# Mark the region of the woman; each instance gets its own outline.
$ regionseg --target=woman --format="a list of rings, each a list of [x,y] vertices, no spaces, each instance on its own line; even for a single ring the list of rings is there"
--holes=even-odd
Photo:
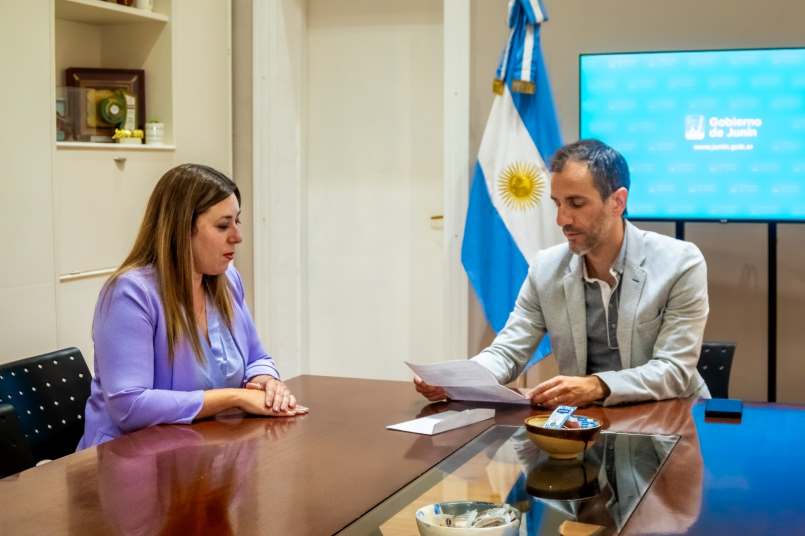
[[[239,228],[240,194],[236,184],[217,170],[204,166],[186,163],[169,170],[158,182],[149,200],[141,227],[131,253],[103,287],[96,307],[93,324],[95,373],[86,407],[85,432],[78,449],[102,443],[127,432],[162,423],[187,423],[234,408],[260,416],[291,416],[306,412],[280,379],[273,359],[264,351],[245,302],[243,284],[232,263],[235,247],[242,240]]]

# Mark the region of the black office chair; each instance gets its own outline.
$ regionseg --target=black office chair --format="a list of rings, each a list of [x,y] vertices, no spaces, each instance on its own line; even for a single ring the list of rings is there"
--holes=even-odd
[[[732,342],[711,341],[703,343],[699,361],[697,367],[705,381],[711,394],[715,398],[728,398],[731,367],[735,351],[736,344]]]
[[[12,405],[33,463],[46,459],[54,459],[74,452],[83,433],[85,404],[90,392],[91,375],[80,351],[76,348],[69,348],[1,365],[0,366],[0,402]],[[7,456],[5,449],[0,456]]]
[[[0,478],[17,473],[34,465],[32,456],[13,406],[9,404],[0,404]]]

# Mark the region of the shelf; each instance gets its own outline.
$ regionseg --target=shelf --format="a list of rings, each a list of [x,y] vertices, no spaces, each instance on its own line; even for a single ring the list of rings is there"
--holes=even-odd
[[[56,0],[55,5],[55,18],[79,22],[100,25],[112,25],[153,22],[168,23],[169,17],[161,13],[134,8],[100,0]]]
[[[106,150],[129,151],[175,151],[175,145],[150,145],[146,144],[136,145],[130,145],[114,143],[71,142],[56,142],[57,149],[62,150],[69,149],[84,150],[90,149],[93,150]]]
[[[54,43],[56,96],[61,97],[59,87],[65,85],[65,70],[72,67],[107,69],[141,69],[146,73],[144,99],[138,106],[145,109],[147,118],[159,117],[165,124],[164,141],[168,144],[174,143],[172,126],[173,114],[173,50],[173,0],[153,0],[155,12],[98,0],[53,0],[55,6]],[[79,134],[76,127],[76,134],[66,138],[77,142],[57,142],[57,150],[174,151],[175,146],[120,146],[116,144],[88,143],[89,136]],[[69,97],[68,104],[73,114],[72,121],[81,107]],[[102,82],[96,82],[98,89],[108,89]]]

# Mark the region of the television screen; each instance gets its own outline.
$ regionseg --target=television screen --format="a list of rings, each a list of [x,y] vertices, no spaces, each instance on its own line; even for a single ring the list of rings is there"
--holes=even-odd
[[[633,177],[627,207],[631,219],[656,220],[710,220],[805,221],[805,48],[781,49],[590,54],[580,56],[580,137],[601,139],[624,154]]]

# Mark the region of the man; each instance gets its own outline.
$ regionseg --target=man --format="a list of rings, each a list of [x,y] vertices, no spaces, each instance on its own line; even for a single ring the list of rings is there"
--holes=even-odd
[[[621,154],[598,140],[582,140],[559,149],[551,162],[551,197],[557,208],[557,222],[568,242],[537,253],[508,320],[491,345],[472,359],[491,370],[501,384],[518,377],[545,333],[549,332],[560,375],[547,380],[528,392],[533,403],[551,406],[566,405],[582,406],[597,402],[607,405],[636,401],[710,395],[696,368],[708,313],[707,279],[705,259],[695,245],[636,228],[624,218],[630,181],[627,163]],[[416,389],[430,400],[441,400],[446,394],[442,387],[428,385],[415,377]]]

